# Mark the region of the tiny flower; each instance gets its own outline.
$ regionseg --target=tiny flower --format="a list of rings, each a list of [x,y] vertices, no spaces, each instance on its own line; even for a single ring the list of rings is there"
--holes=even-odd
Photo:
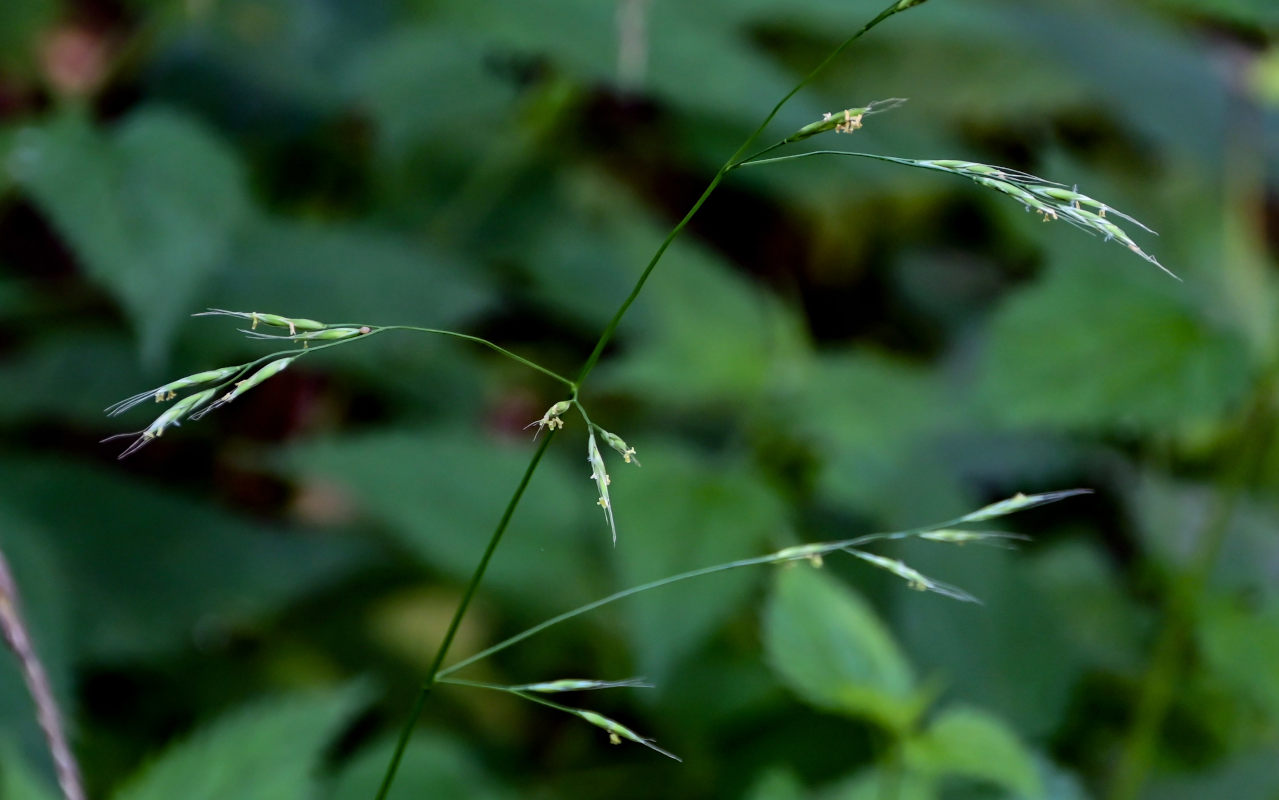
[[[612,744],[620,744],[622,738],[640,744],[677,761],[683,761],[679,757],[655,744],[654,740],[643,737],[618,722],[591,711],[579,709],[566,709],[592,724],[603,729],[609,733],[609,739]]]
[[[823,554],[837,547],[828,543],[820,542],[788,547],[773,553],[770,560],[774,563],[783,563],[807,558],[814,566],[821,567]]]
[[[289,318],[274,314],[259,312],[241,312],[210,308],[205,312],[201,312],[193,316],[207,316],[216,315],[231,316],[251,320],[251,329],[256,330],[259,323],[274,327],[288,328],[290,335],[296,335],[298,331],[317,331],[324,330],[327,326],[323,323],[314,320],[299,318]]]
[[[904,579],[910,588],[919,591],[932,591],[965,602],[980,603],[976,598],[959,588],[932,579],[898,560],[887,558],[852,548],[844,548],[845,552],[895,574]]]
[[[525,427],[525,431],[529,427],[537,425],[538,429],[535,433],[534,440],[538,436],[543,428],[548,428],[553,431],[564,426],[564,421],[559,417],[571,407],[570,401],[563,400],[556,403],[547,410],[541,419],[536,420]]]
[[[1027,495],[1019,492],[1012,497],[984,507],[968,514],[955,522],[962,523],[984,521],[1044,505],[1075,496],[1092,493],[1092,489],[1074,489]]]
[[[606,444],[608,445],[622,456],[625,463],[630,463],[634,462],[637,466],[641,466],[639,461],[635,456],[635,452],[634,448],[628,446],[626,442],[616,435],[601,428],[600,432]]]
[[[197,373],[170,382],[151,390],[143,392],[109,406],[105,411],[110,416],[118,415],[153,397],[157,403],[175,399],[177,391],[207,383],[213,383],[229,378],[241,370],[242,366],[234,366]]]
[[[827,131],[833,131],[837,133],[851,133],[862,127],[863,116],[884,111],[895,107],[905,102],[904,98],[892,98],[873,102],[864,107],[852,108],[833,113],[824,113],[822,119],[804,126],[786,139],[784,143],[793,143]]]
[[[130,435],[138,435],[137,439],[124,450],[117,458],[122,459],[137,451],[154,439],[159,437],[170,427],[179,426],[182,420],[191,416],[192,412],[198,409],[214,396],[216,389],[209,389],[181,399],[167,409],[146,428],[138,434],[121,434],[105,438],[103,442]]]
[[[606,471],[604,462],[595,439],[594,432],[591,432],[588,438],[588,462],[592,468],[591,479],[595,481],[599,494],[598,504],[603,508],[612,533],[614,546],[617,539],[613,510],[609,498],[609,487],[611,480]]]

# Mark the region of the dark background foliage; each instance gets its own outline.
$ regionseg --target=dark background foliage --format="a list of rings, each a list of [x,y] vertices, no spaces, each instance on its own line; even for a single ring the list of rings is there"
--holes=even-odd
[[[396,333],[311,356],[239,402],[164,436],[121,464],[102,436],[147,425],[153,406],[110,421],[100,409],[149,385],[268,352],[221,319],[187,317],[210,306],[350,322],[460,328],[571,375],[668,228],[772,103],[878,6],[879,0],[625,0],[538,0],[85,0],[4,0],[0,17],[0,534],[94,797],[370,798],[394,736],[474,562],[533,448],[523,426],[561,396],[542,376],[457,341]],[[1009,520],[1036,540],[1016,551],[912,545],[885,551],[982,598],[981,608],[922,593],[873,568],[832,562],[827,570],[866,598],[940,708],[971,709],[1016,734],[943,783],[944,797],[1012,796],[1028,763],[1053,798],[1123,797],[1138,773],[1144,798],[1279,797],[1279,450],[1275,450],[1276,249],[1279,244],[1279,6],[1267,0],[935,0],[878,28],[784,110],[773,130],[781,136],[831,110],[898,95],[911,102],[832,145],[907,157],[971,159],[1031,171],[1109,201],[1162,233],[1141,243],[1186,280],[1179,284],[1119,248],[1025,213],[1014,203],[951,176],[857,161],[802,161],[734,173],[661,265],[583,395],[594,419],[638,447],[643,469],[613,464],[617,549],[595,507],[577,420],[556,438],[453,650],[458,656],[623,586],[792,544],[940,520],[1015,492],[1089,486],[1097,493]],[[765,571],[732,573],[649,594],[557,628],[475,668],[474,677],[503,682],[643,675],[659,686],[580,698],[684,756],[681,766],[556,712],[472,689],[439,690],[407,755],[396,797],[870,797],[893,750],[880,724],[832,712],[804,693],[785,649],[786,603],[803,593]],[[0,662],[0,797],[51,798],[51,770],[17,669]],[[906,782],[898,796],[934,796]]]

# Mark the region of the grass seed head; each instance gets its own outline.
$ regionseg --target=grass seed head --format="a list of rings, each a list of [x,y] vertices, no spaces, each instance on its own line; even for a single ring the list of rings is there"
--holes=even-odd
[[[290,318],[279,315],[261,312],[241,312],[210,308],[205,312],[200,312],[194,316],[230,316],[250,320],[250,328],[256,330],[259,323],[274,327],[287,328],[292,336],[299,331],[319,331],[328,327],[323,323],[313,320],[301,318]]]
[[[634,447],[628,446],[626,442],[616,435],[600,428],[600,432],[605,442],[609,446],[621,455],[625,463],[635,463],[636,466],[640,466]]]
[[[622,738],[640,744],[677,761],[683,761],[679,757],[655,744],[654,740],[643,737],[625,726],[611,719],[592,711],[578,709],[573,712],[588,722],[607,731],[611,744],[619,744]]]
[[[110,416],[116,416],[152,398],[158,403],[175,399],[178,391],[200,385],[222,381],[236,374],[241,369],[240,365],[196,373],[122,400],[108,407],[105,411]]]
[[[598,503],[604,510],[612,535],[614,547],[616,545],[617,537],[613,511],[609,496],[609,487],[611,480],[606,471],[605,465],[597,444],[593,430],[588,437],[588,462],[592,468],[591,479],[595,481],[599,495]]]
[[[787,143],[797,142],[828,131],[839,133],[852,133],[862,127],[864,116],[889,110],[906,102],[905,98],[892,98],[873,102],[863,107],[851,108],[832,113],[825,113],[822,119],[804,126],[783,141]]]
[[[151,441],[159,437],[170,427],[178,427],[183,419],[191,418],[194,412],[201,408],[214,396],[216,389],[209,389],[180,399],[168,408],[145,429],[137,434],[138,438],[119,455],[117,459],[122,459],[139,450]],[[136,434],[120,434],[103,440],[108,441],[124,436]]]

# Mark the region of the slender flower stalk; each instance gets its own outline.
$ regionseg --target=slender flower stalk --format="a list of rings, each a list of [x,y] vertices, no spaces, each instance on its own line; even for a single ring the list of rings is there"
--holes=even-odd
[[[20,609],[17,587],[7,561],[0,551],[0,628],[6,643],[17,659],[25,683],[36,708],[38,723],[42,731],[53,762],[58,783],[64,800],[84,800],[85,795],[77,762],[67,740],[60,712],[44,666],[32,642]]]

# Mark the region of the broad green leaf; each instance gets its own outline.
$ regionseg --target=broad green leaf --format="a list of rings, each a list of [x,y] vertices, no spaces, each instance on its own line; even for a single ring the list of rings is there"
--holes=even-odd
[[[103,414],[103,409],[116,399],[129,396],[139,391],[138,381],[137,356],[126,336],[118,332],[71,329],[47,333],[10,357],[0,361],[0,383],[14,389],[0,394],[0,421],[11,423],[27,420],[75,420],[99,430],[112,424]],[[137,422],[139,428],[160,412],[152,406],[127,419],[127,426]]]
[[[1257,750],[1238,753],[1224,763],[1213,765],[1195,775],[1177,774],[1165,774],[1152,781],[1145,795],[1160,800],[1205,800],[1209,798],[1272,798],[1279,790],[1279,777],[1276,773],[1274,747],[1266,746]]]
[[[277,144],[305,136],[340,110],[344,95],[339,91],[350,57],[366,39],[390,24],[383,3],[310,3],[297,0],[225,0],[197,9],[176,9],[166,0],[131,0],[135,3],[153,6],[147,17],[154,22],[165,22],[172,33],[162,39],[148,62],[147,88],[153,101],[197,109],[202,116],[220,121],[224,127],[257,134],[257,143]],[[307,168],[323,170],[326,165],[311,162]]]
[[[1214,531],[1222,490],[1216,485],[1174,480],[1154,472],[1139,475],[1124,495],[1134,517],[1138,539],[1149,559],[1165,568],[1180,570],[1194,570],[1206,537],[1219,535]],[[1275,563],[1279,563],[1279,538],[1274,535],[1278,501],[1273,495],[1259,494],[1237,500],[1221,539],[1222,543],[1210,576],[1214,588],[1253,595],[1265,605],[1279,603],[1279,585],[1274,578]]]
[[[865,771],[839,781],[815,795],[818,800],[879,800],[890,795],[898,800],[937,800],[942,797],[935,781],[926,776],[910,773],[891,772],[880,769]]]
[[[966,505],[955,484],[953,474],[935,453],[937,436],[956,421],[955,400],[937,376],[922,366],[864,349],[818,358],[795,404],[783,407],[785,422],[801,431],[824,461],[817,486],[823,497],[862,513],[872,513],[885,524],[903,528],[946,517]]]
[[[655,4],[648,10],[643,44],[646,66],[640,87],[683,109],[724,116],[741,125],[760,118],[770,100],[781,97],[795,80],[752,44],[749,30],[729,27],[713,8],[704,8],[699,4]],[[493,0],[449,0],[433,4],[433,10],[451,25],[471,27],[495,44],[514,51],[545,53],[559,67],[586,84],[617,84],[619,76],[615,7],[586,0],[547,0],[535,6],[511,5]],[[800,97],[797,106],[809,101]]]
[[[123,659],[152,655],[189,644],[191,631],[197,622],[231,625],[264,615],[366,562],[368,551],[351,541],[288,534],[275,526],[249,521],[173,490],[164,491],[110,471],[68,460],[0,458],[0,503],[30,523],[30,536],[36,536],[51,549],[75,592],[68,593],[77,652],[84,658]]]
[[[895,584],[891,623],[919,668],[938,678],[953,694],[1004,718],[1026,735],[1047,736],[1060,725],[1068,708],[1072,691],[1086,664],[1075,646],[1066,623],[1071,618],[1049,601],[1046,588],[1038,586],[1031,563],[1036,553],[1033,543],[1018,551],[978,547],[959,547],[933,542],[905,542],[896,553],[906,564],[935,579],[951,584],[976,596],[983,605],[960,603]]]
[[[6,0],[0,7],[0,70],[11,75],[29,77],[35,70],[38,48],[48,30],[62,15],[63,3],[59,0]]]
[[[435,158],[467,156],[475,157],[524,122],[514,117],[514,94],[503,76],[486,66],[486,50],[483,37],[445,25],[393,29],[387,36],[367,42],[346,67],[349,97],[370,115],[375,126],[380,154],[391,165],[402,165],[406,157],[417,150],[427,151]],[[420,102],[423,97],[431,97],[431,102]]]
[[[1237,403],[1249,380],[1242,342],[1193,312],[1187,296],[1172,295],[1168,287],[1151,286],[1112,271],[1074,265],[1052,272],[1047,279],[1013,297],[993,319],[979,389],[993,416],[1014,426],[1042,426],[1061,430],[1162,432],[1208,421]]]
[[[365,701],[367,692],[356,685],[337,691],[293,696],[261,702],[240,710],[196,731],[168,748],[112,795],[114,800],[224,800],[233,796],[239,800],[306,800],[314,796],[314,779],[325,748]]]
[[[916,689],[912,669],[887,629],[861,597],[823,573],[802,563],[780,568],[765,614],[765,646],[770,662],[782,681],[805,701],[824,709],[869,719],[899,732],[909,727],[922,710],[922,697]]]
[[[248,227],[235,247],[226,253],[226,267],[207,293],[215,306],[237,310],[255,310],[336,322],[379,324],[411,324],[448,329],[482,310],[490,300],[476,282],[473,265],[405,236],[372,228],[331,224],[323,226],[279,220],[263,220]],[[233,327],[227,326],[223,335],[232,335]]]
[[[469,577],[533,451],[530,441],[501,442],[479,431],[401,428],[376,433],[314,441],[290,449],[285,460],[292,474],[336,483],[348,491],[369,516],[386,524],[389,532],[416,557],[461,581]],[[484,586],[544,609],[562,610],[567,604],[592,599],[585,588],[584,562],[580,550],[589,541],[584,534],[605,542],[610,535],[602,517],[596,517],[595,492],[588,484],[584,442],[581,447],[581,472],[568,471],[551,459],[545,460],[535,476],[488,571]],[[557,436],[556,445],[571,446],[576,466],[580,431],[573,419]],[[587,514],[592,524],[584,529]]]
[[[1279,27],[1279,7],[1268,0],[1155,0],[1153,6],[1203,17],[1213,17],[1223,23],[1235,23],[1272,31]]]
[[[629,436],[628,441],[640,448],[641,469],[605,455],[612,481],[611,492],[619,533],[616,563],[620,586],[632,586],[689,570],[764,553],[766,543],[785,527],[784,511],[769,486],[759,476],[723,458],[711,458],[669,443],[644,444]],[[743,570],[701,579],[644,594],[627,602],[624,611],[629,621],[632,647],[641,674],[660,686],[681,657],[699,645],[712,628],[743,603],[760,574]]]
[[[1029,582],[1052,608],[1046,612],[1059,621],[1052,626],[1063,633],[1063,640],[1056,645],[1070,652],[1070,661],[1119,674],[1140,672],[1146,662],[1142,644],[1147,635],[1149,620],[1126,597],[1123,577],[1098,544],[1077,540],[1028,545],[1015,559],[1028,576]]]
[[[197,122],[175,112],[146,108],[133,113],[108,133],[93,127],[82,116],[68,113],[19,133],[9,157],[9,170],[72,246],[88,274],[116,296],[133,322],[144,360],[155,364],[166,354],[178,320],[185,316],[213,269],[220,263],[249,208],[242,174],[234,154]]]
[[[957,708],[944,711],[922,731],[907,738],[904,744],[904,761],[914,769],[937,776],[958,776],[983,780],[1000,786],[1026,798],[1043,798],[1044,792],[1033,758],[1011,730],[997,718],[977,709]]]
[[[770,768],[757,778],[746,795],[744,800],[805,800],[809,795],[800,779],[791,772],[780,768]]]
[[[501,785],[493,776],[493,771],[485,767],[456,737],[434,732],[419,732],[408,744],[395,780],[388,795],[388,800],[414,800],[418,798],[435,797],[463,800],[510,800],[521,795]],[[368,800],[376,795],[394,746],[394,739],[384,739],[360,752],[338,774],[330,792],[324,795],[327,800]]]

